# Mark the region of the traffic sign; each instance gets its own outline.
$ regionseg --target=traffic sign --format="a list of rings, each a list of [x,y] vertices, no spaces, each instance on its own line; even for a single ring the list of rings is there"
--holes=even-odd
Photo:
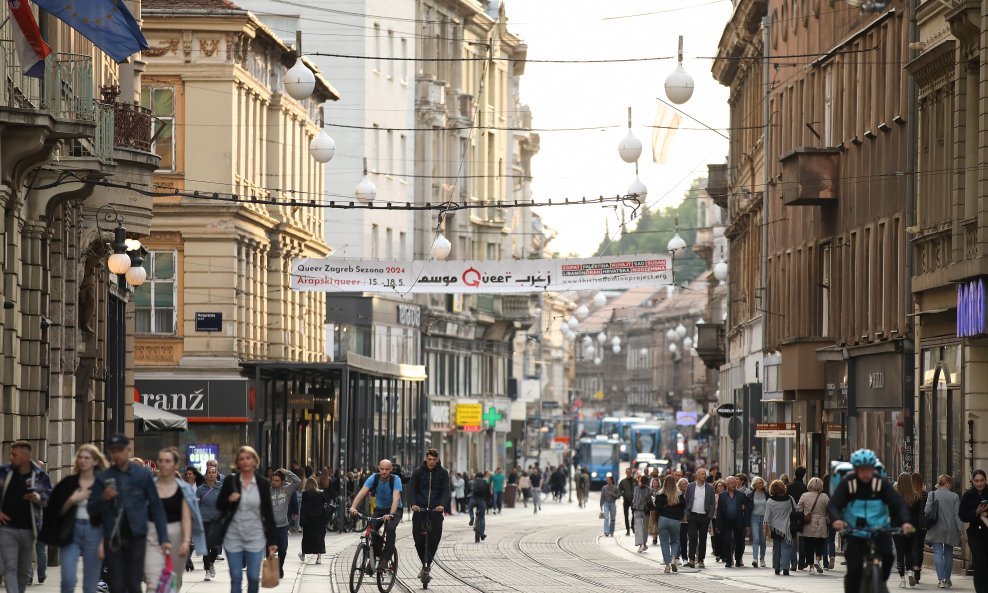
[[[740,438],[742,433],[743,425],[740,418],[736,416],[732,416],[728,424],[728,434],[731,440],[736,441]]]
[[[741,410],[740,410],[732,403],[725,403],[717,408],[717,413],[719,417],[726,418],[731,418],[741,414]]]

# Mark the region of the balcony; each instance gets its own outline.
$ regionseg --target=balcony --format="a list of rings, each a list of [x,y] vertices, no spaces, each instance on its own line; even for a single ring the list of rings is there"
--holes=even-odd
[[[111,104],[114,115],[113,128],[113,145],[118,148],[125,148],[150,153],[153,123],[153,117],[150,110],[136,105],[115,102]]]
[[[19,63],[13,40],[0,40],[0,69],[5,77],[5,84],[0,85],[0,107],[47,111],[55,119],[93,123],[96,119],[93,89],[93,69],[91,57],[77,54],[53,53],[46,59],[44,79],[25,76]]]
[[[500,317],[506,320],[524,320],[533,318],[532,303],[530,297],[526,295],[522,296],[516,295],[504,295],[500,297]]]
[[[726,209],[728,204],[727,164],[708,164],[708,178],[707,191],[715,203],[721,208]]]
[[[796,149],[782,157],[782,193],[783,203],[788,206],[799,206],[803,205],[818,206],[837,203],[839,191],[839,148],[821,148],[803,147]]]
[[[726,361],[726,334],[724,324],[702,323],[696,323],[698,338],[695,347],[696,352],[707,368],[718,370]]]

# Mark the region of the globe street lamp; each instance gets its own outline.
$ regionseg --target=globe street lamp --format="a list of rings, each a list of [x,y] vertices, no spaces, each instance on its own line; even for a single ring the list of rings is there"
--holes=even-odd
[[[683,36],[679,36],[678,60],[678,64],[676,68],[667,78],[665,82],[665,88],[666,94],[670,101],[676,104],[682,104],[687,102],[692,96],[694,89],[694,83],[693,79],[685,70],[682,65],[683,59]]]

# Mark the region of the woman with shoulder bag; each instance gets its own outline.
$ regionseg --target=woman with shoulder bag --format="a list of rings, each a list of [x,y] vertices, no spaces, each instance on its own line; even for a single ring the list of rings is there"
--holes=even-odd
[[[221,551],[221,546],[216,544],[216,532],[221,529],[220,520],[220,512],[217,507],[221,484],[218,481],[218,468],[214,466],[209,466],[206,471],[203,484],[199,486],[196,493],[207,541],[206,553],[202,555],[205,574],[204,581],[210,581],[215,578],[215,562]]]
[[[78,562],[81,556],[83,562],[83,593],[97,593],[102,567],[98,552],[102,541],[102,528],[93,525],[87,510],[87,504],[96,473],[107,468],[106,460],[97,448],[90,444],[84,444],[77,450],[71,475],[61,480],[54,488],[44,512],[42,528],[39,538],[44,544],[59,546],[61,562],[61,593],[73,593],[76,589]]]
[[[679,538],[681,520],[685,513],[683,498],[680,494],[675,476],[670,474],[665,476],[661,490],[655,497],[655,506],[659,524],[659,536],[663,560],[665,566],[664,573],[677,572],[680,539]]]
[[[270,481],[255,473],[261,461],[255,450],[248,446],[241,446],[238,452],[236,464],[238,471],[225,478],[216,507],[225,514],[224,521],[225,528],[223,542],[231,575],[231,593],[241,593],[245,565],[247,575],[248,593],[259,593],[261,564],[266,554],[277,556],[278,541],[272,505]]]
[[[649,476],[641,476],[633,494],[632,508],[634,520],[634,525],[635,543],[638,547],[638,552],[642,552],[646,551],[648,547],[647,543],[648,539],[647,529],[646,525],[650,503],[651,492],[649,486]]]
[[[785,483],[780,480],[776,480],[771,483],[769,490],[770,498],[766,503],[763,527],[766,538],[771,536],[773,543],[773,567],[776,575],[788,576],[794,554],[794,535],[790,527],[791,512],[795,509],[795,504],[790,496],[786,494],[787,489]]]
[[[652,538],[653,545],[658,545],[659,527],[658,513],[655,508],[655,497],[660,493],[660,480],[657,475],[650,478],[650,507],[648,517],[647,532]]]
[[[802,531],[800,535],[807,563],[821,575],[824,568],[831,569],[825,545],[828,533],[827,516],[827,506],[830,500],[828,495],[823,492],[824,483],[820,478],[813,477],[807,485],[807,492],[803,493],[797,503],[797,509],[804,515]]]
[[[938,577],[938,588],[952,588],[951,574],[953,562],[953,548],[961,546],[961,535],[963,531],[963,524],[959,516],[960,498],[952,489],[952,477],[945,474],[938,477],[936,490],[929,493],[924,509],[927,526],[926,540],[933,548],[935,569]]]

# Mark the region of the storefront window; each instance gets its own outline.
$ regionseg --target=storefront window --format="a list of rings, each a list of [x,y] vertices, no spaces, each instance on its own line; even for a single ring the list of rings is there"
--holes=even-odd
[[[959,483],[963,466],[963,412],[960,387],[961,347],[955,344],[922,350],[922,383],[920,392],[918,425],[920,460],[920,470],[927,482],[933,484],[940,473],[954,476],[955,483]]]

